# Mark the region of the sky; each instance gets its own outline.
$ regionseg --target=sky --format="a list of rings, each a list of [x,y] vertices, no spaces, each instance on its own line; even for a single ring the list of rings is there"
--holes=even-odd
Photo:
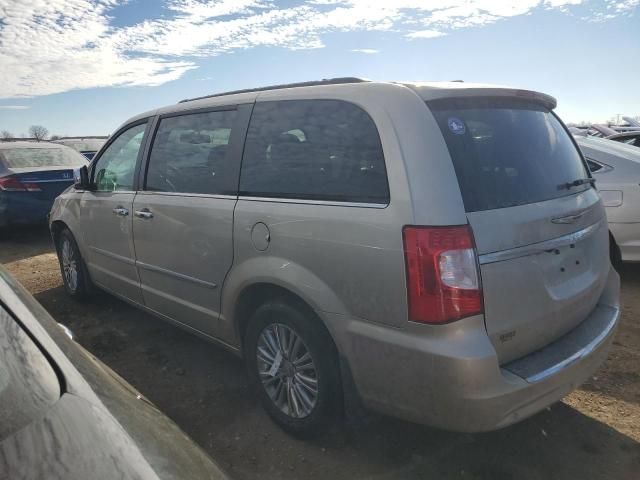
[[[618,114],[640,116],[640,0],[280,0],[0,0],[0,128],[16,135],[27,134],[30,125],[40,124],[56,135],[108,135],[130,116],[188,98],[222,91],[342,76],[353,76],[382,81],[425,81],[456,80],[507,85],[541,91],[557,97],[559,115],[567,122],[602,122]]]

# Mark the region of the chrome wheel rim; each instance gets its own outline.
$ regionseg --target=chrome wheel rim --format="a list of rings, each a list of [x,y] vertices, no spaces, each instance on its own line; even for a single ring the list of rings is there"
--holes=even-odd
[[[68,239],[64,239],[62,245],[61,253],[64,278],[66,283],[70,290],[74,291],[77,289],[78,279],[77,262],[74,253],[74,251]]]
[[[264,328],[258,339],[256,352],[258,373],[264,389],[273,403],[277,406],[280,411],[293,418],[304,418],[311,414],[317,402],[318,394],[318,376],[314,361],[308,348],[300,336],[287,325],[276,323]]]

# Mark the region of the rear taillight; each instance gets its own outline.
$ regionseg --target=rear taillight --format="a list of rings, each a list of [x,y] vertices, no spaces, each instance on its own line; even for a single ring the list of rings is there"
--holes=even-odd
[[[409,320],[422,323],[441,324],[450,322],[473,315],[483,313],[483,304],[479,278],[476,254],[472,235],[469,225],[462,226],[438,227],[406,226],[403,230],[403,236],[406,267]]]
[[[0,190],[7,191],[29,191],[33,192],[37,191],[41,191],[40,187],[36,183],[26,182],[22,182],[15,177],[11,176],[0,178]]]

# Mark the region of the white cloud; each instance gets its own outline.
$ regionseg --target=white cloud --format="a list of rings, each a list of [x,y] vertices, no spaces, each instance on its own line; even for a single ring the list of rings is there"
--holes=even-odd
[[[29,106],[25,105],[0,105],[0,109],[17,110],[22,110],[30,108]]]
[[[407,37],[417,39],[423,39],[434,38],[446,35],[445,33],[435,30],[422,30],[418,31],[412,32],[406,35]]]
[[[156,85],[178,78],[195,65],[189,61],[154,58],[147,56],[128,55],[112,44],[113,28],[109,26],[108,10],[116,4],[115,0],[27,0],[20,2],[9,0],[0,0],[0,66],[0,95],[5,98],[41,95],[83,88],[125,85]]]
[[[351,52],[367,54],[375,54],[379,53],[379,50],[375,49],[364,48],[360,49],[352,49]]]
[[[75,89],[120,86],[158,85],[178,78],[197,66],[200,58],[261,46],[294,49],[314,49],[324,47],[323,36],[336,32],[388,31],[414,39],[427,39],[449,34],[457,29],[490,24],[510,17],[529,14],[536,8],[568,10],[584,0],[519,0],[515,2],[492,0],[304,0],[292,7],[279,7],[276,0],[165,0],[165,14],[126,26],[117,26],[112,16],[126,10],[113,10],[129,0],[0,0],[0,99],[51,94]],[[627,13],[639,4],[640,0],[605,0],[592,14],[588,19],[604,19]],[[367,49],[353,49],[362,53],[374,53]]]

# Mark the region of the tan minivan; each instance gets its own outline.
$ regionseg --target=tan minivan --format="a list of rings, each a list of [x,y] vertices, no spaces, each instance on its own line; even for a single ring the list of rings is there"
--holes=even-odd
[[[344,391],[354,391],[368,409],[452,430],[477,431],[500,428],[527,417],[558,400],[589,377],[605,359],[619,316],[619,279],[609,262],[607,225],[604,210],[584,160],[569,133],[553,111],[556,99],[533,91],[459,83],[381,83],[348,78],[233,92],[189,100],[136,116],[123,124],[96,156],[89,170],[79,170],[77,184],[58,197],[49,218],[68,294],[81,297],[94,285],[242,356],[267,411],[280,426],[296,434],[311,434],[329,425],[339,411]]]

